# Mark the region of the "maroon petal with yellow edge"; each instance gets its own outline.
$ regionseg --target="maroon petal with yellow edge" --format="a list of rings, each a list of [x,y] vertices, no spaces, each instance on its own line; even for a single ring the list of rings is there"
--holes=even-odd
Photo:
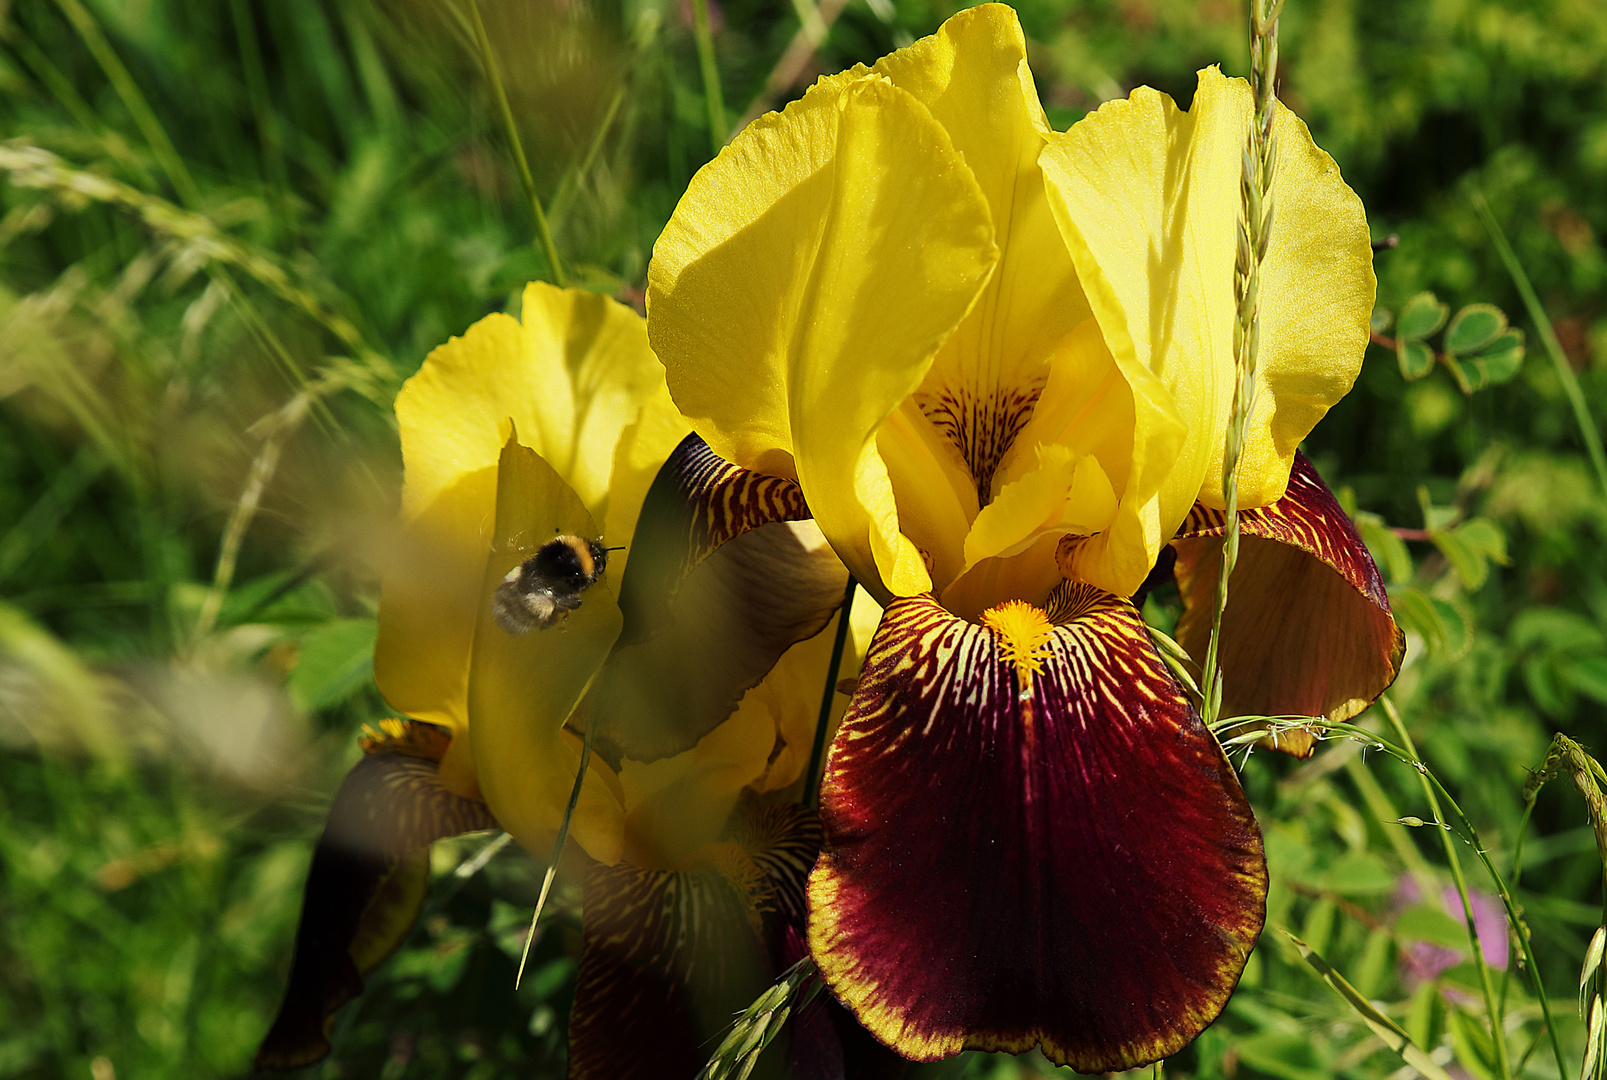
[[[809,882],[810,949],[831,989],[871,1032],[909,1058],[932,1061],[968,1048],[1022,1052],[1040,1044],[1049,1059],[1087,1073],[1128,1069],[1176,1052],[1217,1016],[1235,986],[1264,920],[1266,872],[1260,835],[1233,770],[1159,659],[1132,604],[1084,585],[1064,583],[1051,596],[1048,614],[1021,603],[990,610],[980,627],[949,614],[927,596],[894,599],[875,634],[853,702],[832,745],[821,795],[826,846]]]
[[[679,872],[642,870],[624,863],[590,868],[585,883],[583,950],[569,1030],[569,1080],[692,1080],[702,1068],[736,1015],[772,984],[778,972],[769,942],[790,919],[795,926],[802,916],[804,882],[819,848],[820,826],[812,811],[788,803],[764,808],[751,799],[740,806],[725,839],[710,852],[702,867]],[[777,1075],[781,1053],[768,1050],[757,1075]]]
[[[718,458],[699,437],[690,434],[673,452],[650,488],[636,529],[619,599],[625,625],[598,683],[594,704],[599,720],[598,752],[616,766],[622,758],[650,762],[688,750],[729,716],[746,691],[760,682],[789,647],[822,631],[842,602],[848,572],[813,525],[796,482],[749,471]]]
[[[1297,452],[1286,494],[1276,503],[1241,514],[1241,544],[1230,585],[1220,647],[1223,678],[1222,715],[1315,716],[1341,722],[1360,713],[1395,680],[1404,652],[1404,635],[1394,622],[1379,571],[1355,528],[1308,460]],[[1224,520],[1222,513],[1196,504],[1177,537],[1176,579],[1186,609],[1177,626],[1176,637],[1195,660],[1203,662],[1208,643],[1220,569]],[[1276,747],[1300,757],[1309,756],[1315,743],[1312,733],[1299,729],[1278,734]]]
[[[316,1062],[330,1051],[328,1036],[337,1009],[363,992],[363,977],[398,947],[416,920],[429,886],[429,845],[436,839],[496,826],[484,805],[448,792],[437,779],[438,764],[450,740],[444,728],[411,721],[386,721],[382,730],[363,739],[365,755],[341,783],[310,867],[285,998],[255,1057],[256,1069],[294,1069]]]

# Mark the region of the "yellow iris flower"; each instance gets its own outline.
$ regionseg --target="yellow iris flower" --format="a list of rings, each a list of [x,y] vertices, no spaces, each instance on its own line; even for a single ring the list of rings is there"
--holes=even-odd
[[[1039,104],[1014,11],[995,3],[957,15],[936,34],[875,64],[826,78],[782,112],[758,119],[695,178],[657,244],[649,274],[649,335],[677,404],[718,454],[751,469],[796,478],[833,547],[879,600],[931,592],[950,610],[969,618],[1007,599],[1041,602],[1063,575],[1054,556],[1062,536],[1092,538],[1068,548],[1065,575],[1122,596],[1135,590],[1196,501],[1220,503],[1221,457],[1232,385],[1233,266],[1241,150],[1252,107],[1246,84],[1205,69],[1189,112],[1151,89],[1105,106],[1063,134],[1051,131]],[[1239,470],[1241,507],[1263,506],[1282,495],[1297,444],[1358,374],[1375,285],[1363,208],[1298,118],[1279,108],[1274,240],[1261,274],[1262,342],[1257,404]]]

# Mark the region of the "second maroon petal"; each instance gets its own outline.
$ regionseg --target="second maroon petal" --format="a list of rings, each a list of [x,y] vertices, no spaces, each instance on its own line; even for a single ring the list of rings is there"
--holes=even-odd
[[[1241,548],[1230,585],[1222,632],[1223,715],[1318,716],[1338,721],[1356,716],[1394,681],[1404,652],[1404,636],[1393,620],[1383,583],[1371,557],[1351,522],[1304,455],[1297,454],[1285,497],[1270,505],[1241,514]],[[1208,643],[1220,569],[1224,520],[1220,512],[1197,505],[1178,534],[1176,576],[1185,607],[1176,638],[1197,661],[1203,661]],[[1280,734],[1276,747],[1301,756],[1311,753],[1312,735],[1297,730]]]
[[[1055,627],[1041,647],[1039,672],[1006,661],[996,633],[952,616],[927,597],[894,599],[876,632],[853,703],[834,742],[821,795],[827,844],[809,886],[811,951],[832,990],[874,1034],[908,1057],[930,1061],[969,1048],[1023,1051],[1040,1044],[1049,1058],[1087,1073],[1120,1070],[1158,1059],[1182,1047],[1220,1012],[1263,924],[1266,875],[1259,830],[1230,766],[1155,654],[1138,615],[1127,601],[1069,583],[1050,598]]]

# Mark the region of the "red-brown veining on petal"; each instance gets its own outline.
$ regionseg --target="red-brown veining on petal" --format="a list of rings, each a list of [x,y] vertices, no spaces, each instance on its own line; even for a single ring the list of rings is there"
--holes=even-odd
[[[955,618],[927,597],[894,599],[872,644],[853,703],[833,744],[821,796],[827,844],[810,882],[810,947],[832,989],[876,1035],[909,1057],[928,1061],[970,1048],[1022,1051],[1039,1044],[1052,1059],[1090,1073],[1128,1068],[1174,1052],[1215,1017],[1233,988],[1264,917],[1265,868],[1258,831],[1231,768],[1164,668],[1129,602],[1068,582],[1051,595],[1048,609],[1060,617],[1041,672],[1023,686],[989,631]]]
[[[916,403],[928,420],[948,437],[959,450],[975,481],[979,502],[985,504],[991,499],[994,476],[1017,436],[1029,420],[1044,383],[1041,376],[1029,385],[1002,390],[985,398],[968,388],[957,390],[946,386],[939,389],[918,391],[915,396]]]

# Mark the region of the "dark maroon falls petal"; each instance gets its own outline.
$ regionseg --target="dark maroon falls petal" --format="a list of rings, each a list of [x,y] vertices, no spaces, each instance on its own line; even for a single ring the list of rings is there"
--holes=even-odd
[[[319,1061],[330,1051],[328,1037],[337,1009],[363,992],[363,976],[396,950],[416,920],[429,886],[429,845],[437,839],[496,826],[484,804],[458,797],[441,786],[436,771],[450,737],[442,728],[411,721],[387,723],[386,733],[364,739],[365,755],[344,779],[335,796],[309,870],[288,984],[281,1007],[255,1058],[256,1069],[294,1069]]]
[[[826,844],[809,883],[809,944],[829,987],[871,1032],[908,1058],[933,1061],[968,1048],[1021,1052],[1038,1045],[1051,1060],[1087,1073],[1128,1069],[1171,1054],[1195,1037],[1224,1007],[1264,921],[1266,872],[1260,835],[1232,768],[1164,667],[1130,601],[1066,582],[1051,595],[1047,613],[1020,603],[990,610],[981,627],[953,616],[928,597],[894,599],[875,635],[852,705],[832,745],[821,799]]]
[[[1309,462],[1297,453],[1286,494],[1274,504],[1242,513],[1240,551],[1229,586],[1220,650],[1223,679],[1222,716],[1314,716],[1342,722],[1360,713],[1395,680],[1404,652],[1404,635],[1393,619],[1382,579],[1357,530]],[[1203,662],[1209,639],[1221,566],[1223,514],[1197,504],[1178,535],[1176,577],[1185,608],[1176,631],[1177,639],[1197,662]],[[1313,752],[1314,736],[1304,729],[1282,731],[1270,745],[1303,758]]]

